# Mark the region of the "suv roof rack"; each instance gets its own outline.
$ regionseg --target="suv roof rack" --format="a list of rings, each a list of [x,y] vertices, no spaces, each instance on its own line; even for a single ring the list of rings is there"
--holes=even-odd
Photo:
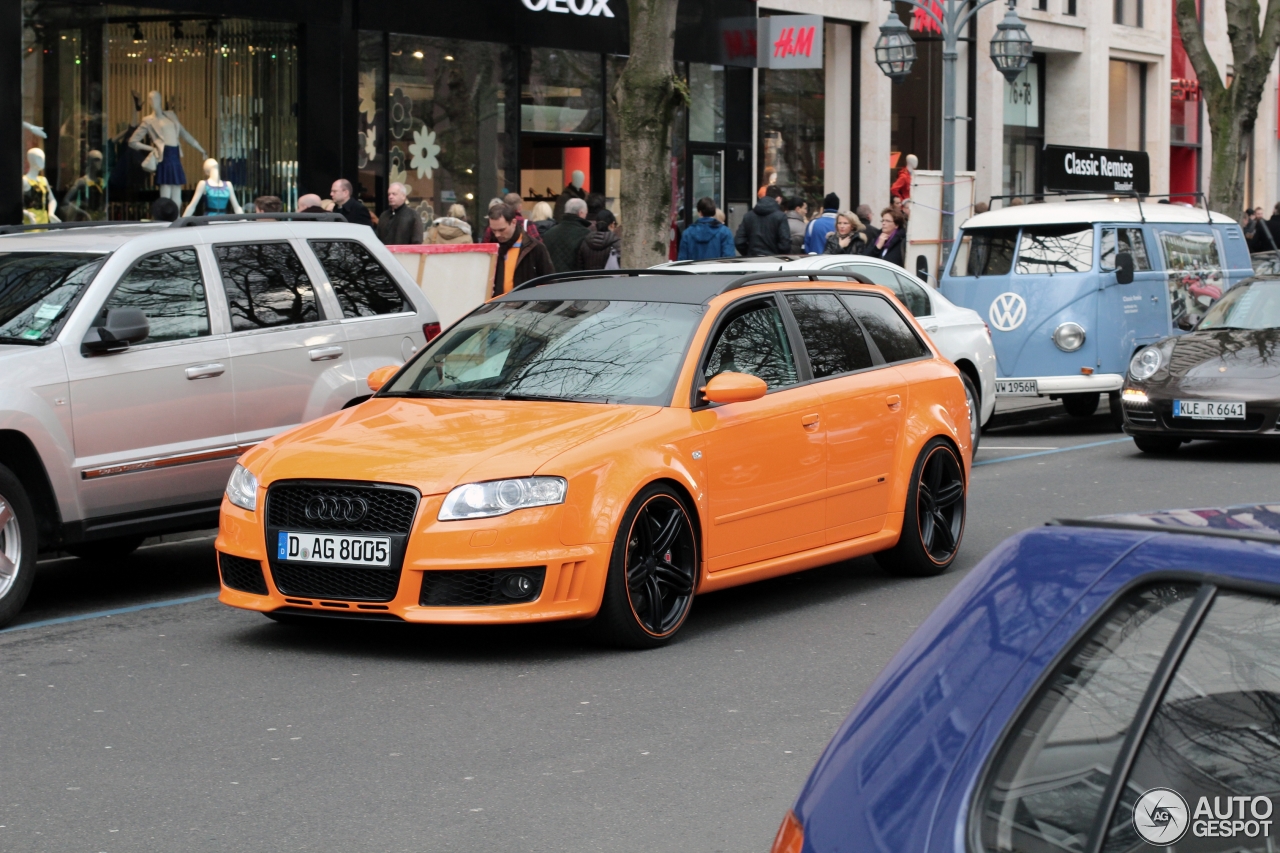
[[[759,272],[744,275],[728,283],[720,292],[721,294],[757,283],[772,282],[789,279],[806,279],[813,282],[834,279],[845,279],[867,284],[875,284],[870,279],[860,273],[837,271],[814,270],[812,271],[799,271]]]
[[[552,273],[529,280],[514,287],[510,292],[526,289],[563,281],[612,277],[626,277],[676,275],[694,275],[693,271],[685,270],[663,268],[663,269],[600,270]]]
[[[232,214],[225,215],[181,217],[171,223],[169,227],[176,228],[231,222],[274,221],[305,221],[345,223],[349,221],[342,214],[333,212],[315,213],[297,213],[282,212],[276,213]]]
[[[90,227],[102,227],[122,225],[129,225],[152,224],[134,220],[122,220],[118,221],[108,220],[95,220],[93,221],[76,221],[70,222],[6,225],[0,226],[0,235],[39,231],[62,230]]]

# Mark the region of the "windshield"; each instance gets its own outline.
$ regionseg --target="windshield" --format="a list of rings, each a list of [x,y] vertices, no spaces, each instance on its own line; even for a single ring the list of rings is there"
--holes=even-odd
[[[991,276],[1006,275],[1010,272],[1018,235],[1018,228],[980,228],[965,230],[955,252],[955,258],[951,266],[951,276],[956,277]]]
[[[1026,227],[1021,233],[1017,264],[1017,273],[1025,275],[1044,275],[1088,271],[1093,265],[1094,230],[1091,224],[1069,224],[1067,225]]]
[[[1210,308],[1197,328],[1201,330],[1210,329],[1234,328],[1252,330],[1280,328],[1280,280],[1258,280],[1239,284],[1229,290]]]
[[[42,345],[55,337],[68,316],[74,303],[92,280],[105,261],[105,256],[79,253],[0,253],[0,344]]]
[[[581,402],[668,405],[688,341],[704,310],[700,305],[649,302],[540,300],[516,302],[493,302],[479,308],[426,349],[395,382],[383,391],[384,396],[451,397],[486,399],[548,399]]]

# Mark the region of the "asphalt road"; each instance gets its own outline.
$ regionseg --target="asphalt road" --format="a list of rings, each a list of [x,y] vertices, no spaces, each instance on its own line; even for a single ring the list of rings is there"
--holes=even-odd
[[[210,538],[145,547],[124,567],[70,559],[43,563],[29,607],[15,629],[0,633],[0,851],[635,851],[765,851],[786,808],[836,727],[909,634],[967,571],[1008,534],[1048,520],[1146,508],[1237,503],[1280,498],[1280,444],[1196,443],[1169,460],[1145,457],[1098,418],[1086,422],[1063,418],[986,433],[972,480],[969,522],[958,565],[942,578],[891,580],[868,559],[700,598],[679,643],[656,652],[624,653],[593,646],[581,632],[554,625],[519,629],[449,629],[333,624],[314,630],[281,626],[205,599],[141,610],[128,608],[211,594],[217,583]]]

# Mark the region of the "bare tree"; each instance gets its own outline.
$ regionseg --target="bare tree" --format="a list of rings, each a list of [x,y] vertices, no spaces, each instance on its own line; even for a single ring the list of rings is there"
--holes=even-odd
[[[675,109],[689,98],[687,86],[675,73],[673,52],[678,0],[629,0],[630,32],[630,56],[614,90],[621,141],[621,178],[620,199],[626,232],[622,250],[622,267],[642,269],[667,260],[670,230],[671,181],[670,177],[671,129]]]
[[[1206,47],[1200,28],[1196,0],[1176,0],[1176,16],[1185,49],[1198,77],[1205,99],[1212,138],[1209,205],[1211,209],[1238,218],[1244,207],[1244,187],[1249,148],[1259,106],[1271,65],[1280,45],[1280,0],[1268,0],[1265,15],[1261,12],[1259,0],[1224,0],[1228,35],[1232,49],[1233,77],[1228,85]]]

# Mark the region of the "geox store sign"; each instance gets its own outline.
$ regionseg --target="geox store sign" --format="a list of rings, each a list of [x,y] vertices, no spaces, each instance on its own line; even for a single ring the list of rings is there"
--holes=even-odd
[[[609,6],[610,0],[522,0],[523,5],[531,11],[538,12],[570,13],[580,16],[589,16],[615,18],[614,14]]]

